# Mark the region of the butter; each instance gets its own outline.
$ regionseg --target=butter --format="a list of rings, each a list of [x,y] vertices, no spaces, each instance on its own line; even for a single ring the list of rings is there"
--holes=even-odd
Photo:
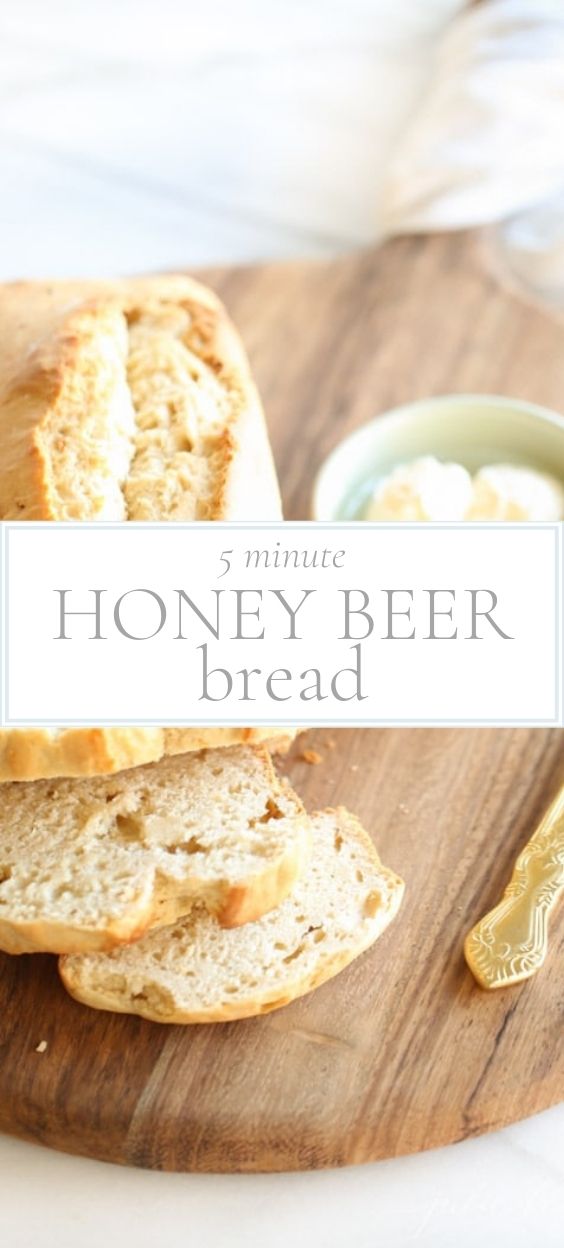
[[[482,467],[473,478],[461,464],[441,462],[431,455],[398,466],[378,483],[363,515],[363,519],[375,521],[429,521],[442,522],[477,521],[557,521],[564,518],[564,491],[558,480],[532,469],[502,464]]]
[[[530,521],[559,522],[564,516],[564,490],[558,481],[551,477],[527,468],[504,465],[493,465],[481,469],[474,478],[472,504],[466,519],[471,520]]]
[[[464,520],[466,512],[472,503],[472,479],[465,468],[455,463],[442,463],[430,455],[405,464],[401,464],[378,484],[363,517],[368,520],[405,521],[451,521]]]

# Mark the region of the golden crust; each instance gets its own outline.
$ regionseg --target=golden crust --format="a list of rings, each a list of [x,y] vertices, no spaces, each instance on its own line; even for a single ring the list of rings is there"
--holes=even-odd
[[[62,428],[68,415],[78,409],[94,410],[105,402],[115,380],[115,366],[101,365],[94,359],[97,347],[100,357],[102,344],[116,334],[119,328],[117,309],[108,304],[75,308],[54,327],[52,333],[34,343],[30,342],[19,370],[7,377],[0,375],[0,446],[2,453],[2,469],[0,475],[0,520],[54,520],[67,518],[60,510],[54,489],[50,460],[46,452],[45,431],[48,422],[55,422]]]
[[[214,488],[199,517],[214,520],[281,518],[279,492],[262,410],[242,344],[216,295],[188,276],[174,275],[115,281],[18,282],[0,285],[0,519],[42,520],[67,518],[54,486],[46,433],[81,411],[95,411],[109,405],[118,367],[115,354],[105,348],[123,332],[123,318],[146,308],[181,307],[188,315],[188,347],[214,372],[229,400],[225,425],[217,441],[214,462]],[[110,773],[159,759],[167,753],[276,738],[275,748],[286,748],[292,734],[266,729],[144,729],[102,728],[70,729],[55,734],[36,729],[0,730],[0,782]],[[94,518],[87,510],[76,518]]]
[[[111,774],[161,759],[165,756],[209,748],[217,748],[240,744],[256,744],[267,742],[273,752],[284,753],[294,737],[294,732],[272,728],[147,728],[117,727],[113,728],[82,728],[62,730],[55,735],[43,729],[0,729],[0,782]]]
[[[42,520],[67,518],[57,507],[42,435],[48,422],[60,420],[86,406],[102,404],[112,381],[112,368],[101,351],[93,366],[96,342],[117,333],[117,319],[154,307],[182,307],[191,319],[186,345],[216,374],[229,398],[229,416],[218,444],[219,458],[214,496],[206,519],[221,520],[281,518],[280,498],[261,405],[242,344],[220,301],[206,287],[186,276],[167,276],[103,282],[8,283],[0,287],[0,450],[3,462],[0,477],[0,519]]]

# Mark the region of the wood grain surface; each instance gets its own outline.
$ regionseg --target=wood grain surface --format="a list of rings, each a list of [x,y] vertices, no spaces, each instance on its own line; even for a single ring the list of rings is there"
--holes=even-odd
[[[310,809],[343,802],[361,816],[387,863],[405,877],[408,891],[399,917],[374,948],[328,985],[280,1012],[240,1023],[190,1028],[159,1026],[137,1019],[90,1011],[68,999],[59,983],[54,958],[0,956],[0,1129],[71,1152],[134,1165],[176,1170],[263,1171],[343,1165],[429,1148],[488,1131],[564,1099],[564,911],[554,917],[549,961],[541,975],[521,986],[489,996],[476,986],[462,959],[464,933],[498,898],[517,852],[564,778],[563,734],[557,730],[322,730],[299,742],[282,765]],[[444,391],[494,391],[561,407],[564,395],[563,326],[502,288],[488,267],[481,241],[454,236],[399,240],[378,251],[317,265],[298,264],[210,274],[242,329],[266,403],[289,518],[307,516],[313,472],[325,454],[344,434],[383,409],[406,400]],[[315,767],[300,757],[306,742],[323,756]]]

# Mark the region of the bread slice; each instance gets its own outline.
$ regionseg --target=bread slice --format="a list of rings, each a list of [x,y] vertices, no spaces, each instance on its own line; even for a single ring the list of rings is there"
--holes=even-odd
[[[403,894],[403,881],[381,864],[373,844],[356,819],[344,809],[324,811],[312,817],[313,847],[308,869],[279,908],[253,923],[231,931],[223,930],[211,916],[196,908],[189,917],[165,929],[149,934],[138,943],[108,954],[61,958],[60,971],[66,989],[78,1000],[95,1008],[134,1014],[159,1022],[188,1024],[227,1021],[264,1013],[285,1005],[331,978],[373,943],[397,913]]]
[[[187,276],[165,276],[119,281],[23,282],[0,285],[0,520],[277,520],[282,516],[278,485],[261,405],[240,340],[215,294]],[[0,730],[0,781],[100,774],[154,761],[169,753],[274,737],[287,744],[287,735],[267,729],[151,730],[120,727],[53,731],[29,729]]]
[[[75,952],[110,949],[120,942],[134,939],[150,927],[174,922],[198,901],[227,926],[251,921],[281,902],[300,875],[310,851],[309,822],[299,799],[276,775],[265,747],[235,747],[183,755],[107,777],[84,780],[41,781],[3,786],[0,808],[0,948],[10,953],[42,951]]]
[[[45,778],[107,775],[158,760],[166,756],[207,748],[217,748],[235,745],[266,743],[271,752],[286,753],[296,733],[288,729],[251,727],[217,728],[170,728],[96,727],[92,728],[38,729],[0,729],[0,782],[35,780]]]

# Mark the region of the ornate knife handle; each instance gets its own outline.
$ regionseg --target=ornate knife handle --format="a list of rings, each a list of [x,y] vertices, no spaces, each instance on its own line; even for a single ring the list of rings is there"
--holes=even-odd
[[[532,837],[517,859],[511,880],[500,902],[470,932],[465,941],[464,950],[467,963],[479,984],[487,989],[509,986],[532,976],[543,964],[547,955],[549,917],[564,889],[564,787],[559,793]]]

